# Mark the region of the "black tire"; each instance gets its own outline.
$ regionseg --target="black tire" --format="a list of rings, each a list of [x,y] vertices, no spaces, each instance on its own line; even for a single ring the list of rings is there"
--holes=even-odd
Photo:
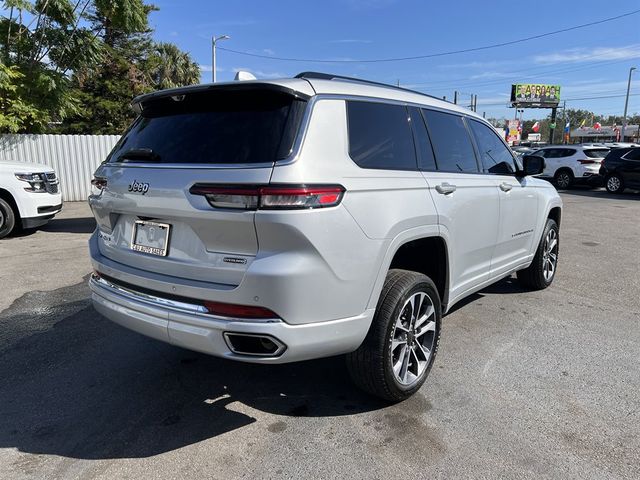
[[[614,173],[607,176],[605,180],[605,186],[606,190],[610,193],[619,194],[623,192],[625,188],[624,180],[619,174]]]
[[[436,355],[439,341],[441,320],[441,301],[436,287],[430,278],[417,272],[393,269],[388,272],[368,334],[359,348],[354,352],[347,355],[346,360],[348,370],[355,384],[364,391],[390,402],[399,402],[413,395],[424,383],[429,373]],[[435,327],[429,334],[431,348],[429,357],[422,371],[410,385],[403,385],[397,380],[393,370],[393,352],[392,343],[396,324],[405,310],[405,302],[418,292],[426,294],[434,309],[432,316]],[[411,363],[417,358],[408,353],[406,358],[412,358]],[[416,342],[412,333],[411,342]]]
[[[8,235],[14,230],[15,224],[15,214],[10,204],[5,201],[4,199],[0,198],[0,240]]]
[[[554,280],[557,269],[557,263],[560,241],[558,224],[552,219],[547,219],[546,225],[533,260],[530,266],[523,270],[517,271],[517,276],[518,280],[523,287],[534,290],[541,290],[547,288]],[[545,275],[545,260],[546,262],[545,252],[547,244],[547,239],[551,230],[555,231],[556,244],[555,249],[556,260],[552,276],[548,279]]]
[[[574,183],[575,179],[572,170],[565,168],[557,170],[554,176],[554,183],[558,189],[568,189],[572,187]]]

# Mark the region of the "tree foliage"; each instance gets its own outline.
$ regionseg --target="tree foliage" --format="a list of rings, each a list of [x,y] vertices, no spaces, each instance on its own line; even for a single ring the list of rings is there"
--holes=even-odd
[[[173,86],[199,82],[199,70],[194,70],[194,64],[188,54],[169,44],[154,45],[147,17],[156,8],[139,0],[4,0],[1,5],[5,14],[0,20],[0,132],[30,132],[57,131],[83,133],[120,133],[133,117],[128,105],[134,96],[167,85]],[[170,67],[161,63],[169,58],[172,62]]]
[[[169,43],[159,43],[155,47],[153,52],[148,59],[147,71],[154,86],[161,89],[172,88],[184,85],[198,83],[200,79],[200,70],[199,65],[191,60],[190,56],[186,53],[181,51],[176,45]]]

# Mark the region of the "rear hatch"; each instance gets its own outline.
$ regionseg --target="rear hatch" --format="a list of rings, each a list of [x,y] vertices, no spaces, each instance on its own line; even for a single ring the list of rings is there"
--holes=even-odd
[[[134,104],[141,113],[95,174],[95,190],[89,200],[98,224],[99,249],[105,257],[134,268],[174,277],[226,285],[238,285],[258,250],[253,211],[213,208],[204,196],[188,193],[195,184],[211,184],[225,186],[269,184],[275,161],[288,157],[292,153],[306,104],[307,95],[287,86],[251,82],[247,84],[220,85],[170,91],[143,97]]]

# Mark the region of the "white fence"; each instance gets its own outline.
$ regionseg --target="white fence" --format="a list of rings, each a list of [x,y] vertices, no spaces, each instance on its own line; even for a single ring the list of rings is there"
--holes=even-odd
[[[0,161],[36,162],[49,165],[55,170],[60,180],[62,194],[64,201],[85,201],[90,193],[92,174],[98,166],[106,157],[121,136],[115,135],[33,135],[29,134],[19,135],[0,135]]]

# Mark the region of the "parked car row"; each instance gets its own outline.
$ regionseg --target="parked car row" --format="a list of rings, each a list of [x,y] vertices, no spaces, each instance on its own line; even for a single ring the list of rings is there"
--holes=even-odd
[[[514,149],[519,156],[528,155],[542,156],[545,160],[545,168],[540,177],[552,180],[558,189],[567,189],[580,184],[595,187],[603,186],[611,193],[621,193],[626,188],[640,188],[640,145],[624,143],[606,144],[593,143],[576,145],[551,145],[538,149],[532,149],[528,147],[515,147]]]

